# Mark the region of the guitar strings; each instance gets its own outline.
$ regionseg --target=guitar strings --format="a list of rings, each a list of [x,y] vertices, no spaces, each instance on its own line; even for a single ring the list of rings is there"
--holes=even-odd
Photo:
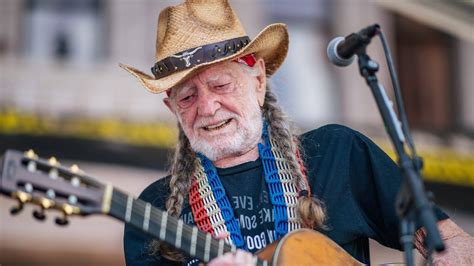
[[[131,212],[142,215],[145,211],[144,202],[140,200],[134,200],[135,205]],[[149,212],[151,217],[151,221],[158,225],[160,224],[153,221],[160,221],[163,213],[159,208],[153,207],[157,210]],[[189,235],[192,235],[193,226],[184,223],[182,228],[184,235],[189,241]],[[196,243],[201,243],[205,242],[207,237],[207,233],[200,231],[199,230],[196,236],[197,240]],[[211,239],[210,244],[211,250],[217,250],[219,245],[219,241],[224,241],[216,239],[211,235]],[[172,217],[168,216],[167,224],[175,227],[176,229],[178,220],[176,217]],[[224,242],[224,252],[232,251],[232,246]],[[173,229],[166,225],[165,230],[170,233],[176,237],[176,233]],[[125,200],[122,197],[119,202],[115,201],[122,207],[127,206],[124,204]]]
[[[140,215],[144,214],[146,206],[145,204],[146,202],[139,199],[134,199],[133,204],[132,213],[140,214]],[[211,234],[211,243],[210,241],[211,250],[217,250],[219,246],[219,241],[224,241],[224,252],[228,252],[232,250],[232,246],[223,240],[215,239]],[[126,209],[127,203],[127,196],[121,194],[123,193],[114,193],[117,197],[112,197],[112,201],[121,207]],[[162,210],[154,206],[153,205],[150,214],[150,221],[161,221],[162,216],[165,211]],[[195,226],[184,223],[182,228],[184,237],[186,234],[191,235],[193,230]],[[197,234],[197,239],[196,243],[201,242],[205,242],[207,237],[208,232],[203,232],[199,230]],[[177,228],[178,218],[172,216],[168,216],[167,225],[171,225]],[[164,229],[176,236],[176,232],[168,226]],[[155,222],[157,225],[161,225],[159,223]]]
[[[199,243],[205,242],[208,234],[211,234],[210,249],[210,256],[213,250],[217,252],[219,245],[220,241],[224,241],[223,252],[230,252],[236,247],[228,243],[223,240],[217,239],[212,236],[212,234],[198,230],[196,237],[197,237],[196,244]],[[114,190],[114,195],[117,197],[112,197],[112,201],[121,207],[125,209],[128,203],[128,195],[120,191]],[[133,198],[133,203],[132,214],[134,213],[141,214],[145,212],[146,202],[142,200]],[[150,221],[155,220],[161,221],[162,214],[167,211],[162,210],[155,206],[151,206],[150,213]],[[191,235],[193,230],[194,225],[187,224],[183,222],[182,230],[184,234],[181,236]],[[177,223],[179,219],[173,216],[168,216],[167,225],[170,224],[177,228]],[[165,228],[166,231],[171,233],[176,237],[176,232],[172,229],[167,226]],[[259,258],[255,256],[257,260],[257,265],[263,265],[266,261]],[[138,210],[138,212],[134,212],[134,210]],[[184,246],[180,247],[184,250]],[[159,225],[158,223],[155,224]]]

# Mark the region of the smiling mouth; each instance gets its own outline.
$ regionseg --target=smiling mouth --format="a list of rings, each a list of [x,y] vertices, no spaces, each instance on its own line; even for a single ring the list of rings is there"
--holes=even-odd
[[[209,131],[213,131],[218,130],[224,127],[230,123],[232,119],[232,118],[225,120],[217,124],[203,127],[204,130]]]

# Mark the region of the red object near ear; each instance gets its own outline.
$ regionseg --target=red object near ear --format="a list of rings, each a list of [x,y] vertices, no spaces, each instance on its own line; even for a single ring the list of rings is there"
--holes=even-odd
[[[249,66],[249,67],[253,67],[255,64],[256,63],[256,59],[254,55],[252,54],[248,54],[246,55],[241,57],[236,60],[236,62],[243,63]]]

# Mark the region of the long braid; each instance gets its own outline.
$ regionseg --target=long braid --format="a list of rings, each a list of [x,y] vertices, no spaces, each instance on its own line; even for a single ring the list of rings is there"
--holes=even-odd
[[[276,141],[278,145],[282,150],[285,157],[289,161],[292,173],[295,173],[296,180],[296,184],[299,188],[299,185],[303,178],[303,173],[302,173],[297,160],[296,153],[298,147],[296,142],[295,144],[296,139],[291,132],[290,126],[285,115],[281,109],[277,104],[277,99],[275,95],[270,88],[267,88],[265,98],[265,102],[263,106],[263,114],[266,120],[269,121],[270,130],[273,137]]]
[[[171,169],[171,178],[169,186],[170,186],[171,193],[166,202],[166,208],[169,214],[178,218],[181,213],[184,202],[185,196],[189,191],[191,183],[191,178],[195,170],[195,159],[196,161],[195,153],[191,149],[189,141],[181,127],[178,124],[179,130],[179,135],[176,152],[175,152]]]
[[[188,194],[191,184],[191,178],[195,170],[195,161],[196,159],[195,154],[191,149],[189,141],[180,125],[178,125],[179,131],[178,143],[177,143],[171,167],[170,194],[166,202],[166,209],[169,215],[176,217],[180,216],[187,193]],[[150,246],[153,255],[154,254],[161,253],[162,256],[168,259],[176,261],[182,261],[184,258],[183,254],[170,246],[153,239]]]
[[[309,188],[306,188],[307,185],[297,155],[299,151],[299,141],[296,135],[292,133],[291,126],[287,120],[286,116],[277,103],[277,98],[269,86],[267,86],[265,97],[265,101],[263,107],[263,115],[268,122],[271,131],[272,137],[280,148],[288,162],[295,179],[294,181],[296,186],[301,190],[303,189],[309,191]],[[301,226],[307,228],[325,228],[324,224],[325,218],[325,212],[323,203],[309,194],[299,196],[296,209],[296,213]]]

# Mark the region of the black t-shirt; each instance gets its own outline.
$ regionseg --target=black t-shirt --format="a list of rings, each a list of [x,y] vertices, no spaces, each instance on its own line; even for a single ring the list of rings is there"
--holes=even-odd
[[[325,203],[328,229],[321,231],[337,243],[356,259],[368,264],[370,260],[368,238],[371,238],[388,247],[400,249],[398,231],[398,218],[395,211],[394,203],[401,179],[397,166],[386,154],[364,135],[340,125],[328,125],[301,135],[302,152],[311,188],[314,195]],[[255,161],[224,169],[217,168],[219,176],[234,210],[234,214],[239,223],[246,247],[253,253],[274,241],[273,207],[270,201],[261,160]],[[164,265],[171,262],[157,255],[150,255],[149,244],[152,238],[131,226],[126,225],[124,237],[125,256],[127,265]],[[155,182],[145,189],[138,198],[164,210],[165,202],[169,194],[169,176]],[[186,202],[181,216],[185,223],[194,224],[190,207]],[[438,219],[446,219],[447,215],[435,207],[435,213]]]

